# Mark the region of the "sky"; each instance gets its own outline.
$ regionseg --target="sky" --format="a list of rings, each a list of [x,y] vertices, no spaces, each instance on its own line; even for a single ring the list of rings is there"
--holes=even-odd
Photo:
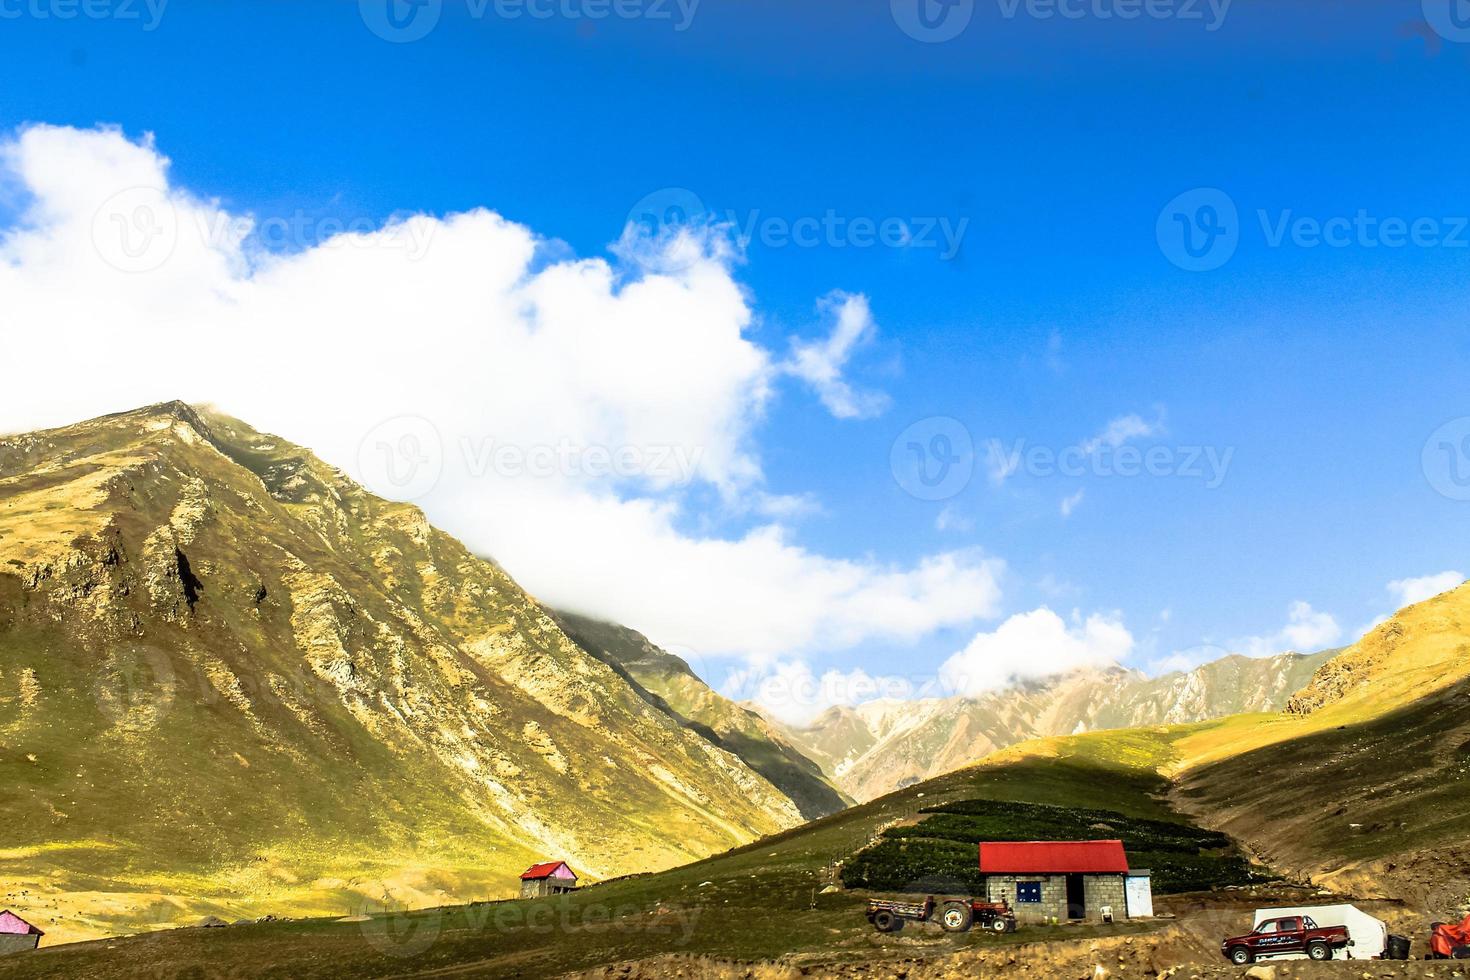
[[[973,693],[1068,669],[1119,663],[1156,673],[1239,652],[1255,656],[1344,645],[1396,608],[1462,582],[1470,501],[1470,342],[1466,324],[1470,239],[1470,4],[1457,0],[1347,4],[1292,0],[812,0],[385,0],[190,4],[137,0],[0,0],[0,321],[8,372],[0,431],[28,431],[171,398],[208,403],[314,450],[382,495],[413,502],[548,603],[628,623],[685,658],[713,684],[794,720],[874,696]]]

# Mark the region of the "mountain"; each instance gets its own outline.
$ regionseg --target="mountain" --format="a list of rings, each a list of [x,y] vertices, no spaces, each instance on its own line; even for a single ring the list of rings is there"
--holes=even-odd
[[[191,929],[106,943],[79,944],[6,959],[0,974],[28,979],[61,976],[124,980],[166,964],[181,975],[237,975],[268,962],[274,974],[303,978],[378,977],[403,973],[488,977],[555,976],[1010,976],[1082,976],[1232,975],[1219,963],[1219,937],[1248,926],[1255,907],[1391,899],[1366,906],[1422,948],[1430,921],[1452,918],[1470,890],[1470,792],[1470,656],[1470,585],[1407,609],[1322,666],[1304,688],[1333,691],[1311,710],[1237,715],[1204,722],[1050,737],[1003,749],[980,762],[694,864],[609,882],[565,898],[376,915],[366,922],[286,921],[216,930]],[[1081,820],[1089,833],[1106,830],[1129,842],[1130,856],[1156,869],[1161,919],[1115,927],[1026,930],[1011,938],[955,936],[914,928],[897,937],[877,938],[861,913],[870,893],[851,884],[880,870],[927,888],[935,872],[973,872],[972,831],[1043,839]],[[1311,878],[1315,887],[1265,884],[1221,829],[1277,872]],[[1171,899],[1165,893],[1202,886],[1211,889]],[[550,922],[565,930],[547,940]]]
[[[667,868],[800,823],[798,805],[734,753],[655,705],[623,675],[581,648],[503,570],[432,527],[417,508],[377,499],[307,451],[215,412],[172,403],[0,441],[0,811],[8,816],[0,903],[40,905],[52,939],[115,933],[195,916],[342,910],[364,900],[415,905],[512,894],[518,873],[535,860],[564,857],[588,879]]]
[[[820,765],[838,787],[858,800],[868,800],[973,762],[995,750],[1033,738],[1119,728],[1188,723],[1239,713],[1279,710],[1336,650],[1310,655],[1290,653],[1263,659],[1229,656],[1194,669],[1154,678],[1123,668],[1082,671],[981,696],[905,701],[888,699],[829,709],[808,726],[783,729],[787,739]]]
[[[765,717],[716,693],[695,674],[684,660],[652,644],[647,638],[633,629],[561,611],[552,614],[565,633],[584,649],[619,673],[650,703],[685,727],[691,728],[714,744],[727,749],[772,783],[798,806],[804,819],[816,819],[844,809],[851,802],[826,779],[818,765],[794,748]]]
[[[1187,749],[1194,762],[1177,774],[1177,802],[1214,826],[1248,842],[1256,853],[1291,872],[1362,894],[1387,894],[1450,915],[1470,900],[1470,583],[1398,612],[1318,670],[1308,684],[1290,700],[1283,720],[1216,736],[1197,735]]]

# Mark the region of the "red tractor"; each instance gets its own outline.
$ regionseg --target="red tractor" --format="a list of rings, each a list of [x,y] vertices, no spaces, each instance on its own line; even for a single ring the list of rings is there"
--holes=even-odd
[[[935,919],[946,932],[965,932],[978,922],[984,929],[998,934],[1016,931],[1016,917],[1006,901],[988,902],[967,898],[937,899],[930,895],[923,903],[909,903],[886,900],[869,900],[867,908],[866,918],[880,932],[896,932],[902,929],[906,921],[926,922]]]

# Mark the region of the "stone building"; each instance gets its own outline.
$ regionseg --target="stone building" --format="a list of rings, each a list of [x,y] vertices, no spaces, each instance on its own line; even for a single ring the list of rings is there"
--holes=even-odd
[[[8,910],[0,912],[0,955],[36,949],[44,934],[42,931]]]
[[[1129,869],[1121,840],[1095,841],[1000,843],[979,844],[979,869],[986,878],[987,899],[991,901],[1007,900],[1021,923],[1075,920],[1101,920],[1109,916],[1118,921],[1129,917]],[[1135,880],[1134,895],[1140,894]]]
[[[563,860],[534,865],[521,875],[521,899],[534,898],[563,894],[576,890],[578,877]]]

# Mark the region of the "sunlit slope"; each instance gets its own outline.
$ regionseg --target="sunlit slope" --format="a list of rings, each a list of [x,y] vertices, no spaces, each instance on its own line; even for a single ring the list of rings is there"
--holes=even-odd
[[[1385,893],[1426,903],[1459,902],[1470,895],[1470,863],[1459,856],[1470,837],[1470,624],[1470,585],[1461,587],[1402,610],[1320,669],[1281,715],[1240,715],[1200,725],[1102,733],[1030,742],[992,756],[987,764],[1013,763],[1024,759],[1079,756],[1152,766],[1176,782],[1175,800],[1207,826],[1231,833],[1274,867],[1374,894]]]
[[[413,905],[511,894],[519,872],[535,858],[564,857],[591,878],[667,868],[799,823],[796,805],[740,759],[653,707],[616,672],[579,648],[505,572],[432,527],[418,509],[377,499],[302,449],[226,418],[175,403],[0,441],[0,810],[8,820],[0,863],[0,901],[41,922],[52,939],[144,928],[213,912],[224,917],[343,909],[366,899]]]
[[[303,980],[420,974],[489,977],[557,976],[572,970],[675,952],[757,961],[792,956],[879,963],[869,975],[897,975],[914,948],[903,943],[880,945],[862,913],[866,892],[823,889],[840,876],[840,868],[875,841],[884,829],[922,819],[924,809],[976,799],[1108,810],[1144,821],[1187,824],[1167,798],[1168,783],[1156,770],[1170,755],[1168,743],[1146,735],[1114,741],[1105,749],[1088,740],[1062,744],[1046,756],[984,765],[951,773],[721,855],[663,872],[608,882],[564,898],[377,919],[369,923],[293,922],[217,931],[190,930],[0,960],[0,977],[86,976],[98,980],[126,980],[166,966],[172,976],[235,964],[268,965],[275,975]],[[944,938],[952,948],[971,947],[982,939],[973,934]],[[422,951],[412,947],[419,928],[433,940]],[[1012,832],[1026,833],[1026,823],[1007,823]],[[1132,923],[1121,929],[1152,929],[1150,923]]]
[[[553,614],[561,628],[585,650],[621,674],[656,707],[742,759],[795,802],[807,820],[832,814],[851,803],[825,777],[818,765],[795,748],[765,717],[720,695],[699,678],[684,660],[658,647],[641,634],[626,627],[560,611]]]

